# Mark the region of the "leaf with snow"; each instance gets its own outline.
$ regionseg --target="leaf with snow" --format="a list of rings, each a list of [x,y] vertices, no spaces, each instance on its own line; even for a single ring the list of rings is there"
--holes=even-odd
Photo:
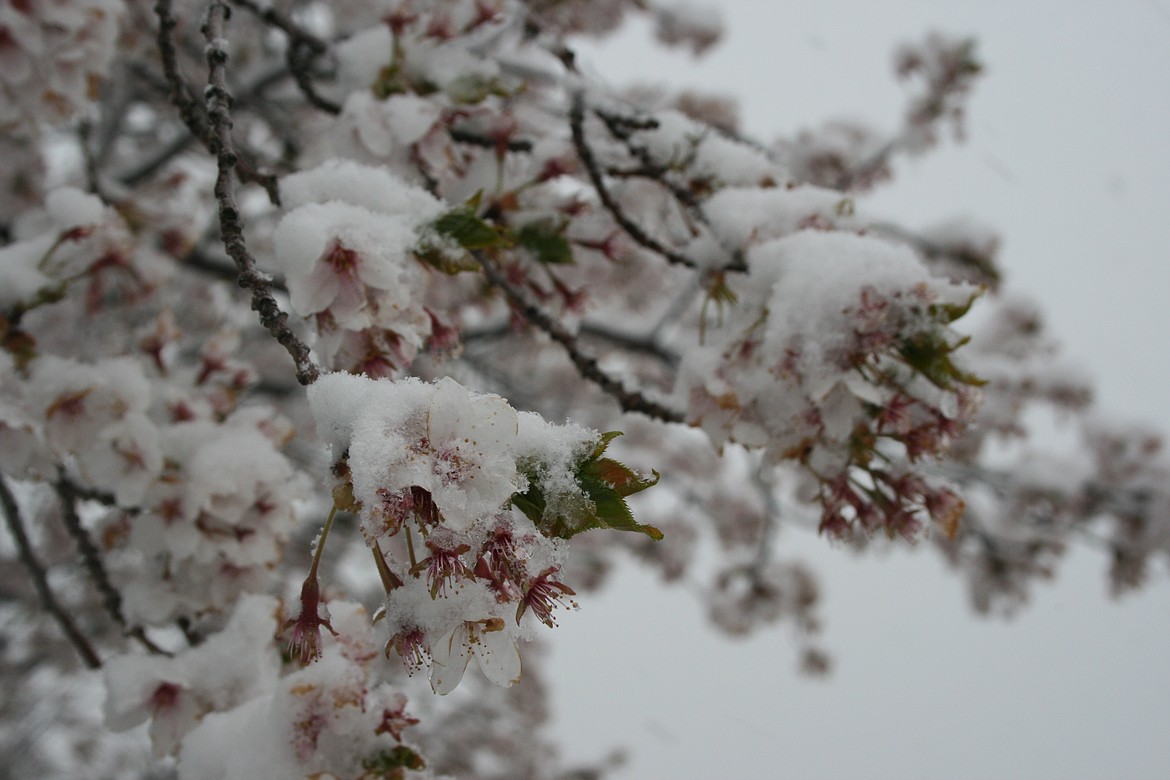
[[[576,495],[547,495],[538,473],[529,474],[530,487],[526,492],[513,496],[513,504],[527,516],[545,536],[568,539],[581,532],[597,528],[640,532],[658,541],[664,537],[658,528],[636,522],[625,498],[657,484],[659,476],[655,471],[651,479],[644,478],[617,460],[601,457],[612,440],[622,434],[615,431],[604,433],[594,450],[577,465],[575,475],[580,492]]]

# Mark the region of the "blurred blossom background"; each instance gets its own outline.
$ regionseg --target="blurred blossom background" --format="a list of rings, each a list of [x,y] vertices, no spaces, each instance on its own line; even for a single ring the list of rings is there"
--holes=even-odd
[[[556,733],[571,758],[595,758],[621,748],[627,758],[616,777],[643,780],[719,777],[868,778],[1170,778],[1170,576],[1159,562],[1145,588],[1115,601],[1108,596],[1106,556],[1089,545],[1074,547],[1062,562],[1055,580],[1033,588],[1029,603],[1012,619],[976,616],[966,586],[927,543],[915,549],[877,545],[858,556],[795,524],[784,524],[776,543],[783,558],[802,557],[816,571],[822,588],[823,642],[833,656],[832,672],[822,679],[802,676],[789,628],[781,625],[736,642],[712,631],[705,608],[684,586],[663,590],[631,561],[601,595],[587,596],[551,639]],[[701,58],[655,46],[649,25],[636,19],[605,44],[577,43],[581,63],[617,87],[660,84],[726,94],[739,101],[742,132],[766,144],[833,119],[855,120],[886,131],[898,127],[905,96],[891,65],[896,46],[931,31],[976,36],[984,73],[969,104],[966,142],[949,140],[920,158],[897,158],[894,180],[857,200],[864,213],[922,229],[957,216],[987,225],[999,233],[1006,288],[1037,301],[1066,358],[1093,378],[1098,412],[1170,433],[1170,8],[1168,0],[1082,1],[928,0],[724,0],[725,39]],[[1039,446],[1066,446],[1059,420],[1036,420],[1045,433]]]

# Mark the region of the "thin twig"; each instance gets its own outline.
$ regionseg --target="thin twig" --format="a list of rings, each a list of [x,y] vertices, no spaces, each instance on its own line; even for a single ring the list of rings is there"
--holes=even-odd
[[[191,128],[184,124],[186,131],[182,132],[133,168],[117,177],[122,184],[132,187],[151,177],[198,140],[191,133]],[[240,104],[258,105],[263,103],[265,91],[289,74],[283,66],[266,71],[241,90]],[[140,80],[145,80],[152,89],[161,89],[167,95],[171,94],[170,85],[166,83],[156,83],[152,78],[154,74],[132,66],[131,73]]]
[[[195,97],[194,91],[182,74],[179,68],[173,32],[178,23],[171,11],[171,0],[158,0],[154,8],[159,21],[158,43],[166,81],[170,88],[170,101],[178,108],[181,119],[193,136],[197,138],[214,154],[214,129],[210,118],[199,101]],[[240,158],[233,148],[233,166],[242,181],[258,184],[265,189],[273,205],[280,205],[278,178],[274,175],[261,170],[255,165]]]
[[[234,4],[248,11],[265,23],[281,30],[288,38],[286,57],[289,72],[308,103],[325,112],[334,115],[340,114],[342,105],[322,96],[317,92],[308,68],[313,61],[328,52],[328,44],[270,5],[262,5],[252,0],[231,0]]]
[[[45,568],[38,560],[25,530],[18,505],[5,480],[0,477],[0,499],[8,528],[16,544],[20,560],[29,573],[41,602],[45,608],[54,618],[87,667],[91,669],[96,669],[102,666],[101,659],[86,636],[79,630],[67,610],[58,602],[49,585]]]
[[[183,133],[157,151],[153,157],[148,158],[132,170],[119,177],[119,181],[124,185],[132,187],[151,177],[195,142],[195,138],[189,133]]]
[[[565,349],[570,359],[582,377],[592,382],[617,401],[624,411],[640,413],[652,418],[668,422],[683,422],[685,418],[682,413],[651,400],[637,391],[627,389],[621,381],[610,376],[601,368],[597,360],[581,351],[575,336],[556,320],[527,299],[526,295],[509,281],[503,271],[487,253],[476,254],[489,280],[503,291],[511,304],[526,320],[546,333]]]
[[[584,94],[579,90],[573,97],[569,115],[571,131],[576,151],[585,168],[602,204],[621,228],[638,244],[664,257],[668,262],[690,268],[696,268],[697,264],[694,260],[665,246],[645,232],[640,226],[633,222],[614,199],[606,184],[600,167],[584,136]]]
[[[104,194],[101,185],[97,161],[91,146],[93,134],[93,123],[89,120],[84,120],[79,123],[77,130],[78,136],[78,145],[82,154],[87,189],[108,205],[110,201]]]
[[[625,332],[602,324],[582,321],[578,329],[580,334],[599,341],[603,341],[628,352],[646,355],[655,358],[670,367],[676,367],[680,361],[679,355],[659,344],[655,338]],[[490,341],[509,337],[512,332],[510,324],[505,321],[490,326],[472,330],[461,331],[460,337],[463,344],[471,344],[477,341]]]
[[[165,79],[170,88],[170,99],[179,111],[181,119],[195,137],[203,139],[208,135],[207,118],[199,101],[195,98],[193,90],[180,71],[177,51],[175,47],[174,32],[178,22],[171,11],[171,0],[158,0],[154,8],[159,22],[158,43]]]
[[[238,271],[238,285],[252,291],[252,309],[257,312],[261,323],[286,350],[294,361],[298,380],[302,385],[309,385],[317,379],[321,370],[311,359],[308,346],[289,327],[287,314],[281,310],[273,294],[271,278],[257,269],[255,260],[248,251],[244,237],[243,224],[233,190],[233,173],[238,159],[231,136],[230,96],[226,80],[226,65],[228,57],[223,36],[224,23],[230,15],[230,9],[223,0],[213,0],[202,31],[208,43],[206,53],[209,70],[209,85],[206,93],[211,137],[211,149],[217,161],[218,173],[214,189],[218,209],[221,237],[227,253],[235,263]]]
[[[526,139],[511,139],[500,141],[486,135],[464,128],[451,127],[448,132],[452,140],[456,142],[478,147],[494,149],[501,146],[509,152],[527,153],[533,150],[533,143]]]
[[[681,359],[678,354],[665,348],[652,336],[644,336],[631,334],[602,324],[587,322],[580,323],[579,332],[583,335],[608,342],[627,351],[652,357],[671,367],[677,367]]]
[[[141,626],[129,627],[122,611],[122,597],[111,581],[102,561],[100,554],[83,525],[76,509],[76,502],[82,495],[62,474],[54,486],[60,499],[63,523],[77,546],[88,574],[100,595],[106,612],[125,633],[133,638],[153,655],[171,655],[148,638]]]
[[[711,231],[711,226],[706,214],[701,207],[700,198],[690,188],[671,181],[668,166],[656,161],[647,148],[635,142],[635,133],[659,128],[659,122],[652,118],[629,117],[595,108],[594,113],[605,125],[610,134],[624,145],[628,153],[640,162],[640,167],[628,169],[608,167],[604,174],[618,178],[647,178],[669,191],[690,216]],[[721,270],[742,272],[748,270],[742,250],[724,247],[731,256],[731,261]],[[745,143],[738,139],[732,138],[737,143]],[[708,127],[706,132],[717,129]],[[701,137],[696,144],[703,142]]]

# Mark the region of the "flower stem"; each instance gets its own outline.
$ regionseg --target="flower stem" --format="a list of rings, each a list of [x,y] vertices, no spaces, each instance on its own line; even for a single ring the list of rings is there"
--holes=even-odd
[[[316,542],[313,558],[308,578],[312,579],[316,577],[328,534],[331,528],[338,510],[335,503],[331,510],[320,534]]]
[[[408,554],[412,572],[417,565],[414,549],[412,533],[408,525],[404,527],[406,541],[408,550]]]

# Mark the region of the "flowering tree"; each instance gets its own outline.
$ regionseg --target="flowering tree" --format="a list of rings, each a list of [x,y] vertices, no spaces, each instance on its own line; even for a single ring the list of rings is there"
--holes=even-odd
[[[614,92],[577,69],[573,36],[609,34],[629,12],[651,15],[661,43],[701,53],[720,37],[719,20],[698,9],[630,0],[382,0],[371,2],[8,0],[0,7],[0,138],[7,163],[0,175],[0,499],[6,526],[3,613],[11,634],[0,655],[6,722],[51,721],[50,736],[15,726],[0,737],[7,764],[31,775],[71,777],[81,763],[106,775],[199,778],[553,777],[566,772],[538,730],[545,713],[538,641],[578,591],[597,587],[621,549],[677,581],[705,543],[718,561],[703,596],[715,626],[736,635],[781,619],[796,626],[807,671],[823,671],[814,574],[772,549],[780,522],[811,520],[830,541],[860,547],[877,535],[936,546],[968,580],[978,610],[1011,611],[1079,535],[1105,544],[1116,592],[1140,585],[1150,557],[1170,554],[1170,475],[1157,436],[1093,423],[1087,383],[1059,363],[1033,305],[1002,290],[990,231],[954,223],[920,234],[866,217],[863,196],[889,178],[894,156],[921,153],[962,126],[964,100],[980,70],[972,42],[932,36],[897,53],[897,73],[911,89],[902,127],[891,135],[840,122],[765,146],[739,134],[733,103],[718,95]],[[1024,465],[1004,461],[1002,442],[1028,437],[1027,412],[1048,405],[1083,420],[1086,458],[1074,469],[1033,454]]]

